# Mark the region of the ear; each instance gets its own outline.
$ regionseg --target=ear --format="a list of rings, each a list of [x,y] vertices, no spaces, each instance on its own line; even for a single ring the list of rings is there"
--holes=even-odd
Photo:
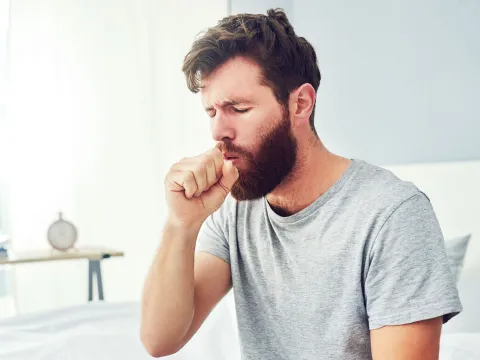
[[[312,85],[307,82],[296,89],[290,94],[290,98],[289,102],[291,118],[292,123],[293,127],[297,127],[310,126],[309,122],[310,116],[313,110],[315,103],[316,97],[316,93]]]

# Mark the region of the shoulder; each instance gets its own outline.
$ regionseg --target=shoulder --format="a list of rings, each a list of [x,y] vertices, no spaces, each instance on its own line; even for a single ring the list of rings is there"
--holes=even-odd
[[[399,178],[389,170],[369,163],[364,161],[359,160],[359,165],[355,180],[352,184],[352,192],[357,194],[358,198],[362,205],[368,207],[379,215],[383,214],[387,216],[393,212],[398,207],[411,199],[423,199],[429,202],[428,196],[413,183],[409,181],[405,181]]]
[[[358,172],[357,180],[354,185],[357,189],[363,214],[369,219],[368,223],[371,227],[371,240],[380,243],[389,239],[394,239],[400,243],[399,239],[403,238],[407,244],[414,243],[416,238],[420,238],[419,243],[425,242],[427,237],[431,237],[433,241],[438,242],[443,238],[439,224],[433,207],[428,196],[413,183],[400,179],[388,170],[362,161],[362,165]]]
[[[350,199],[346,204],[354,211],[351,217],[359,222],[359,226],[369,226],[369,240],[375,239],[381,230],[387,230],[393,225],[402,227],[409,226],[413,228],[425,224],[437,228],[438,226],[434,210],[427,195],[412,182],[403,180],[399,178],[389,170],[360,160],[358,168],[349,185],[346,194]]]

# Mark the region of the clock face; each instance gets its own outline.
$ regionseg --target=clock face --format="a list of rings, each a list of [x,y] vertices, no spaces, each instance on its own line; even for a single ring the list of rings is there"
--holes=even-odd
[[[60,250],[66,250],[74,246],[77,239],[77,232],[73,224],[63,220],[59,220],[51,225],[48,231],[47,237],[50,244],[53,248]]]

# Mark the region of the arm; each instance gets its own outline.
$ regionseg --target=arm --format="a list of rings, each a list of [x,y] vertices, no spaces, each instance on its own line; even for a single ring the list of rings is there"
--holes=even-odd
[[[387,326],[371,331],[371,347],[373,360],[438,360],[439,354],[440,335],[442,326],[442,317],[438,317],[432,319],[416,322],[409,324],[394,326]]]
[[[198,230],[186,231],[175,228],[167,224],[162,242],[146,280],[142,303],[141,338],[146,349],[152,356],[157,357],[168,355],[176,352],[184,346],[194,335],[214,307],[231,288],[230,266],[222,260],[207,253],[198,253],[195,257],[194,250]]]
[[[200,253],[195,256],[195,246],[202,223],[223,204],[228,193],[238,177],[238,172],[230,162],[224,162],[221,152],[216,148],[196,157],[183,159],[171,168],[165,179],[166,196],[169,212],[161,243],[146,280],[142,300],[141,327],[141,339],[148,352],[155,357],[165,356],[176,352],[190,340],[213,308],[231,287],[230,266],[221,259],[206,253]]]
[[[381,227],[370,250],[365,282],[365,295],[371,339],[371,349],[374,360],[412,360],[421,359],[429,360],[438,359],[440,334],[442,325],[462,310],[454,278],[449,267],[445,249],[443,235],[429,199],[422,193],[418,192],[401,203],[393,205],[393,210],[386,214],[387,220],[380,223]]]

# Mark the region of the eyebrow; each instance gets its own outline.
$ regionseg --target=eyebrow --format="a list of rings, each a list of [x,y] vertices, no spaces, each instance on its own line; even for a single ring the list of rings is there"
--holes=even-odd
[[[250,100],[244,99],[238,99],[236,100],[232,100],[224,101],[218,104],[218,106],[222,108],[230,106],[240,105],[241,104],[246,105],[250,105],[254,104],[254,102]],[[213,106],[209,106],[204,109],[208,112],[213,110],[214,109]]]

